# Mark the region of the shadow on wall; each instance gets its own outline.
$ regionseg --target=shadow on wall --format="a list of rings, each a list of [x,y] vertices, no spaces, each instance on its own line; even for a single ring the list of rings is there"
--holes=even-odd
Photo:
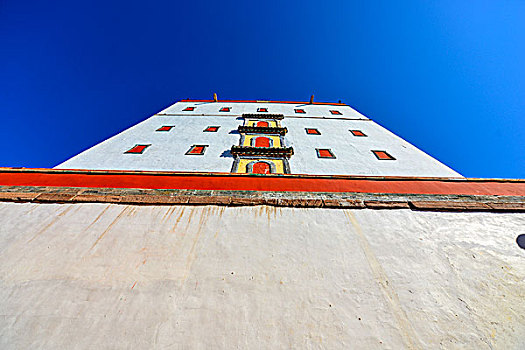
[[[230,151],[231,150],[227,150],[223,152],[220,156],[221,157],[233,158],[233,156]]]

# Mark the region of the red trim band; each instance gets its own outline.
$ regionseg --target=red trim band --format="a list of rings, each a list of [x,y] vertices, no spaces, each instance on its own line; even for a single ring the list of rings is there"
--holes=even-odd
[[[310,103],[311,102],[293,101],[272,101],[250,100],[220,100],[216,101],[212,100],[187,99],[184,99],[177,102],[204,102],[227,103],[267,103],[290,104],[299,104],[310,105],[308,104],[317,105],[321,105],[344,106],[348,106],[347,104],[341,103],[320,102],[316,102]]]
[[[366,177],[298,175],[268,175],[213,173],[142,172],[121,171],[40,169],[22,169],[2,168],[0,172],[0,186],[45,186],[98,188],[183,189],[249,191],[347,192],[370,193],[417,194],[525,196],[525,180],[469,179],[455,178]]]

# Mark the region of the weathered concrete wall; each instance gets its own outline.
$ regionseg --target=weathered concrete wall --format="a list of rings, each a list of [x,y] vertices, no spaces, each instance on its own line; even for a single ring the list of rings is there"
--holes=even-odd
[[[188,206],[131,206],[112,204],[66,204],[0,203],[0,349],[59,348],[97,349],[132,348],[337,348],[344,349],[457,348],[494,349],[525,348],[524,253],[515,243],[516,235],[525,232],[525,214],[415,212],[408,210],[356,210],[299,208]]]

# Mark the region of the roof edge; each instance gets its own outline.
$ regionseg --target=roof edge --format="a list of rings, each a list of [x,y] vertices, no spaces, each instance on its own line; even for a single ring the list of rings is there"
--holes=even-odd
[[[344,103],[320,102],[312,102],[314,103],[299,101],[279,101],[257,100],[220,100],[216,101],[212,100],[190,99],[183,99],[176,102],[198,102],[221,103],[268,103],[287,104],[291,104],[314,105],[324,105],[343,106],[350,107]]]

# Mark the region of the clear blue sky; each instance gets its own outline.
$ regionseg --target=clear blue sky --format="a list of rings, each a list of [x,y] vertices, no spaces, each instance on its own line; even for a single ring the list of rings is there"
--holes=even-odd
[[[484,0],[394,1],[177,1],[38,1],[0,0],[0,107],[2,148],[0,166],[51,167],[142,120],[181,98],[210,98],[215,91],[221,99],[307,100],[312,93],[318,101],[343,101],[423,150],[468,177],[525,178],[525,1]]]

